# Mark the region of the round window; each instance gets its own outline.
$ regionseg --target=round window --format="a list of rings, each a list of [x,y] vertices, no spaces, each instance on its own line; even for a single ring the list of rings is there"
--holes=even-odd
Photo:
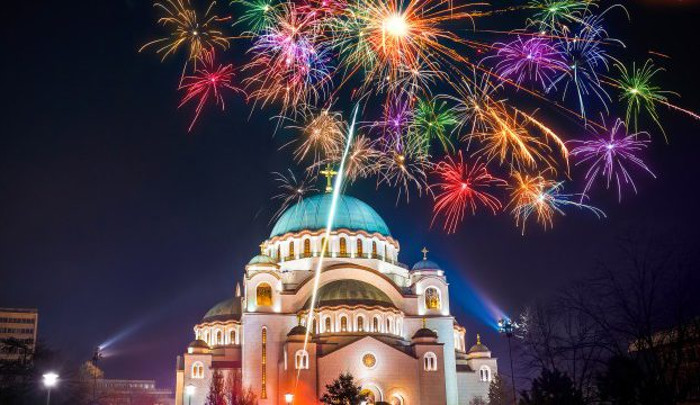
[[[364,366],[371,369],[372,367],[373,369],[376,364],[376,358],[374,354],[370,353],[365,353],[362,358],[362,362]]]

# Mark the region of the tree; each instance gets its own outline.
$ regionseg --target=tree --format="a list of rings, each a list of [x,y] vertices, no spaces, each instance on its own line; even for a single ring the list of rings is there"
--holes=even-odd
[[[209,389],[209,392],[205,404],[208,405],[227,405],[223,376],[219,370],[215,370],[213,374]]]
[[[257,400],[256,396],[250,387],[246,391],[243,387],[240,374],[237,372],[230,372],[225,388],[228,405],[253,405],[257,404]]]
[[[530,391],[523,391],[520,400],[520,405],[579,405],[584,403],[581,391],[576,389],[571,379],[566,374],[556,370],[552,370],[544,369],[541,375],[534,380]]]
[[[354,377],[349,373],[342,373],[339,377],[329,384],[325,385],[326,391],[320,399],[323,404],[330,405],[359,405],[361,402],[366,400],[366,396],[361,393],[361,387],[356,385],[355,386]]]
[[[513,405],[514,403],[512,388],[509,382],[505,379],[499,374],[497,374],[490,384],[488,396],[488,401],[489,405]]]
[[[477,396],[470,401],[469,405],[489,405],[487,401],[483,398],[481,396]]]

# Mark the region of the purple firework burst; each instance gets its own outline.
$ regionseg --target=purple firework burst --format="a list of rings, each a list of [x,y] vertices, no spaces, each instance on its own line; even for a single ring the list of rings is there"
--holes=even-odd
[[[635,166],[649,173],[652,177],[657,178],[654,174],[638,155],[640,151],[646,149],[650,142],[650,138],[646,132],[642,132],[629,134],[623,120],[617,119],[612,128],[604,135],[598,135],[594,140],[577,140],[572,142],[579,145],[571,150],[570,155],[581,158],[575,165],[586,164],[590,165],[586,173],[586,185],[583,193],[584,197],[598,177],[604,177],[608,190],[613,179],[617,185],[619,202],[622,197],[622,184],[630,184],[636,195],[637,189],[630,172],[631,168]]]
[[[552,87],[556,76],[568,70],[563,54],[548,37],[534,37],[526,39],[519,37],[510,43],[498,43],[494,45],[499,48],[496,57],[500,60],[496,66],[496,72],[499,76],[515,81],[518,85],[525,81],[534,81],[540,83],[544,90]]]

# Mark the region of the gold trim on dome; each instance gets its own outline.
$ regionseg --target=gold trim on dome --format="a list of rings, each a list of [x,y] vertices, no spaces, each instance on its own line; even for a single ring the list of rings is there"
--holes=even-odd
[[[380,272],[369,267],[359,265],[352,263],[335,263],[321,270],[321,274],[328,272],[341,269],[350,269],[367,271],[380,277],[390,283],[402,298],[413,298],[418,297],[418,295],[412,294],[404,294],[402,290],[396,284],[393,280],[383,273]],[[306,284],[312,281],[315,277],[308,277],[296,286],[298,287],[294,290],[284,290],[282,294],[296,295]],[[330,280],[329,283],[338,280]]]
[[[347,228],[336,228],[331,231],[331,236],[336,236],[341,233],[345,233],[351,236],[361,235],[369,238],[374,237],[391,243],[396,249],[400,249],[400,245],[398,241],[392,237],[383,235],[377,232],[369,233],[363,230],[351,230]],[[278,241],[283,241],[290,237],[299,238],[305,236],[319,236],[325,234],[325,229],[315,231],[307,230],[303,230],[299,232],[288,232],[282,235],[278,235],[263,242],[266,248],[268,244],[276,243]]]

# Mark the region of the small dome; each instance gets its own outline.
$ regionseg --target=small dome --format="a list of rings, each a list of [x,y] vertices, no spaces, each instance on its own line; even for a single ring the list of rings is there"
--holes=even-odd
[[[414,339],[419,338],[433,338],[437,339],[438,337],[437,333],[434,331],[430,329],[426,328],[421,328],[414,334],[412,338]]]
[[[275,260],[271,257],[263,254],[259,254],[255,256],[248,262],[248,265],[261,264],[277,264]]]
[[[326,228],[327,219],[332,203],[332,194],[327,193],[312,196],[304,199],[286,210],[280,217],[271,231],[270,238],[292,232],[298,232],[304,230],[321,230]],[[335,214],[334,229],[344,228],[353,231],[364,231],[371,234],[378,233],[384,236],[391,236],[389,229],[385,222],[373,208],[356,198],[341,194],[338,199]]]
[[[189,348],[197,348],[208,349],[210,348],[208,344],[203,340],[199,339],[197,339],[189,344],[188,347]]]
[[[425,259],[423,259],[413,265],[412,270],[441,270],[440,266],[431,260]]]
[[[331,282],[323,286],[318,290],[317,297],[317,308],[344,305],[355,305],[378,306],[392,308],[396,308],[388,295],[373,285],[357,280],[345,279]],[[310,308],[311,298],[310,297],[303,308]]]
[[[201,322],[227,321],[234,320],[239,321],[241,317],[241,297],[233,297],[217,304],[208,311],[203,318]]]
[[[483,354],[484,355],[490,355],[490,349],[486,346],[482,344],[480,339],[480,335],[477,334],[477,343],[470,348],[468,352],[469,355],[472,355],[472,357],[478,357]]]
[[[306,331],[307,331],[305,327],[301,325],[296,325],[298,326],[293,327],[287,335],[288,336],[297,336],[302,335],[302,336],[306,335]]]

